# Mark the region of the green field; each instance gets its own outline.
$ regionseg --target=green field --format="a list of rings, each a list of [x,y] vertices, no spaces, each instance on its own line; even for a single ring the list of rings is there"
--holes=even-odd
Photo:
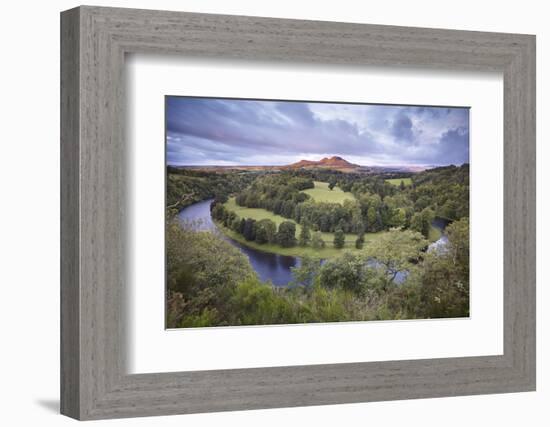
[[[329,184],[325,182],[315,181],[315,187],[311,189],[304,190],[303,192],[311,196],[314,200],[318,202],[337,203],[343,204],[344,200],[355,200],[354,196],[350,193],[342,191],[339,187],[334,187],[332,191],[328,187]]]
[[[385,181],[395,186],[400,186],[401,182],[402,180],[404,184],[406,186],[411,186],[412,184],[412,179],[410,178],[395,178],[391,179],[386,179]]]

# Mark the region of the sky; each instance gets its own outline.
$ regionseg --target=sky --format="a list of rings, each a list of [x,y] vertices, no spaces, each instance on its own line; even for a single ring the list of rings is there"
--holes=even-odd
[[[365,166],[437,166],[453,164],[458,165],[469,162],[469,108],[328,103],[209,98],[175,97],[166,97],[166,126],[167,164],[175,165],[284,165],[293,163],[302,159],[319,160],[324,157],[339,156],[353,163]]]

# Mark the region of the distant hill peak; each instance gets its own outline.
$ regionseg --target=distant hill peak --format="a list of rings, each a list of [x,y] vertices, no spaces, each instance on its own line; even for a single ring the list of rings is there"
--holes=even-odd
[[[359,167],[358,165],[351,163],[347,161],[341,157],[337,156],[330,157],[326,157],[318,161],[310,160],[301,160],[286,167],[295,168],[320,167],[325,167],[348,168],[355,168]]]

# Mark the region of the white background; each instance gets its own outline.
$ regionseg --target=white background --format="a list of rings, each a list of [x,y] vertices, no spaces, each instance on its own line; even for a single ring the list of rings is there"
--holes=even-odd
[[[0,85],[2,153],[0,160],[1,207],[0,212],[0,253],[2,348],[0,355],[3,371],[0,392],[2,425],[24,425],[63,426],[74,422],[57,414],[59,373],[59,147],[59,11],[79,4],[71,1],[27,2],[3,4],[1,25],[3,49]],[[547,360],[550,337],[548,332],[549,310],[548,273],[542,269],[548,257],[549,227],[539,219],[549,216],[548,193],[549,167],[543,168],[550,161],[549,148],[542,143],[550,137],[548,124],[542,120],[550,115],[548,80],[550,73],[550,32],[544,2],[533,0],[518,2],[465,0],[444,5],[439,1],[359,2],[355,0],[341,0],[337,2],[303,1],[206,0],[158,1],[96,1],[101,5],[164,9],[295,18],[494,31],[537,33],[538,113],[538,261],[538,392],[525,393],[299,408],[108,421],[104,424],[126,426],[171,425],[204,426],[255,426],[306,425],[329,426],[350,424],[428,426],[496,425],[501,426],[545,426],[549,425],[550,373]]]
[[[141,55],[127,57],[128,97],[128,142],[131,154],[130,200],[127,219],[131,224],[130,277],[130,372],[137,373],[357,362],[502,354],[502,220],[503,216],[502,97],[502,77],[500,73],[472,73],[402,69],[398,71],[380,67],[365,67],[351,71],[337,67],[296,67],[273,63],[197,60]],[[470,106],[471,216],[471,318],[373,322],[349,322],[309,325],[204,328],[164,331],[164,179],[164,94],[217,96],[274,99],[296,99],[426,105]]]

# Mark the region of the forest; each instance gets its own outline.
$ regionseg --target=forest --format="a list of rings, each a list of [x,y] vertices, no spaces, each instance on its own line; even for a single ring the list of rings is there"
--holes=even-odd
[[[224,226],[242,235],[246,240],[261,243],[276,243],[284,247],[321,243],[318,232],[334,233],[334,246],[344,247],[344,233],[351,233],[357,236],[356,246],[359,250],[364,243],[365,234],[386,231],[392,228],[410,229],[421,233],[425,238],[430,239],[431,225],[436,216],[450,222],[469,216],[469,164],[458,167],[452,166],[430,170],[408,178],[412,184],[406,187],[402,180],[399,186],[389,183],[384,177],[376,176],[359,177],[336,173],[329,176],[325,170],[320,177],[311,172],[298,172],[274,174],[257,177],[250,186],[235,196],[236,205],[254,209],[261,208],[291,220],[280,224],[277,231],[275,222],[268,218],[258,221],[253,218],[240,217],[233,211],[227,208],[227,197],[218,198],[212,205],[212,216]],[[313,189],[317,179],[326,179],[331,192],[337,185],[343,192],[349,192],[355,196],[340,203],[315,200],[303,190]],[[296,224],[300,225],[300,235],[296,236]]]
[[[166,202],[167,324],[168,328],[238,325],[455,317],[469,316],[469,164],[436,168],[417,173],[387,174],[346,173],[324,169],[268,171],[168,169]],[[286,286],[277,286],[260,278],[244,253],[235,245],[235,241],[257,249],[299,256],[300,262],[292,269],[292,278]],[[182,209],[196,202],[211,199],[211,217],[217,227],[216,232],[198,231],[192,223],[182,223],[177,216]],[[440,236],[433,237],[433,219],[445,220],[446,245],[441,250],[428,250],[429,243]]]
[[[253,181],[254,176],[247,174],[238,174],[230,172],[226,173],[222,172],[211,173],[199,170],[185,169],[177,168],[168,166],[166,177],[166,205],[167,215],[172,216],[185,207],[199,201],[210,198],[225,198],[230,194],[238,192],[246,188]]]

